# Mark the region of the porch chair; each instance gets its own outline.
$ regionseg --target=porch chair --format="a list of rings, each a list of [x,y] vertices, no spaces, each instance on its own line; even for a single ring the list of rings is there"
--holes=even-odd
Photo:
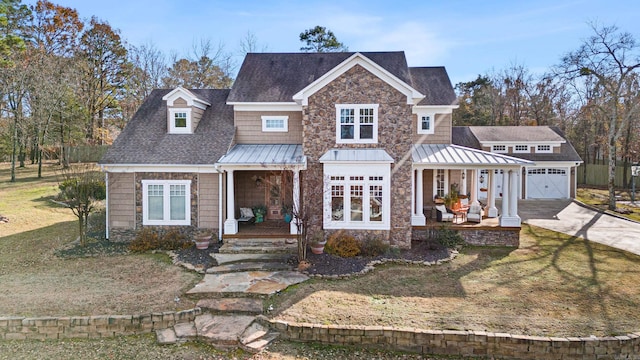
[[[254,224],[255,222],[255,217],[253,212],[251,208],[245,208],[241,207],[240,210],[240,218],[237,219],[238,223],[239,222],[250,224]]]
[[[436,206],[435,206],[437,218],[435,219],[439,222],[453,222],[454,216],[454,214],[448,211],[448,209],[443,205],[438,205]]]
[[[479,205],[471,205],[467,213],[467,220],[468,222],[472,222],[481,223],[482,219],[482,207]]]

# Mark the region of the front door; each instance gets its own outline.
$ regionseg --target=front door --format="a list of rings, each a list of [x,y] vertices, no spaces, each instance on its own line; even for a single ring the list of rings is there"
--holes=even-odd
[[[265,187],[265,195],[267,207],[267,214],[266,218],[269,220],[275,220],[283,218],[282,209],[283,198],[282,183],[282,174],[269,174],[267,181],[268,186]]]

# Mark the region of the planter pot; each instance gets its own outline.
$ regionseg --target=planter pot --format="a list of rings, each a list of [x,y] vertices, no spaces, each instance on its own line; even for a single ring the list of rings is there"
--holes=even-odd
[[[326,242],[327,241],[320,243],[315,243],[310,245],[313,254],[322,254],[324,251],[324,249]]]
[[[206,249],[207,249],[210,243],[210,241],[212,237],[210,236],[196,236],[194,239],[196,246],[196,248],[201,250]]]
[[[255,214],[256,221],[255,219],[255,221],[256,223],[260,223],[264,221],[264,215],[262,214]]]
[[[292,220],[292,215],[287,213],[287,214],[284,215],[284,220],[286,223],[290,223]]]

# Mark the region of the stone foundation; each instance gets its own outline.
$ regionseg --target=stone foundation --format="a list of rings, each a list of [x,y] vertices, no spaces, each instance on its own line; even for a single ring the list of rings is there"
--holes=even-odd
[[[162,238],[167,232],[175,230],[182,234],[188,239],[192,239],[196,234],[203,233],[212,235],[212,239],[218,239],[219,229],[201,229],[194,226],[141,226],[141,228],[150,228],[157,233]],[[139,230],[111,228],[108,240],[114,242],[130,242],[134,240]]]
[[[519,247],[519,236],[521,228],[519,227],[504,228],[500,227],[468,227],[449,225],[451,229],[458,231],[465,241],[466,244],[477,246],[496,246]],[[424,240],[437,237],[439,228],[427,227],[414,227],[412,231],[412,239],[417,240]]]

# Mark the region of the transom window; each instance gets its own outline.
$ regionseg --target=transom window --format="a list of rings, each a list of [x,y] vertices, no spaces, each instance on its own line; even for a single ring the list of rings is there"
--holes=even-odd
[[[367,104],[345,105],[336,105],[336,143],[377,143],[378,135],[378,104]]]
[[[178,108],[170,109],[169,120],[169,132],[177,134],[187,134],[192,132],[191,125],[191,109]]]
[[[143,214],[143,225],[190,225],[190,180],[142,180],[143,190],[143,204],[142,208]]]
[[[288,116],[262,116],[262,132],[288,132]]]
[[[328,192],[325,198],[325,215],[324,228],[331,229],[389,229],[390,214],[389,166],[373,165],[369,168],[362,166],[352,165],[354,166],[344,166],[340,171],[355,172],[379,172],[375,174],[363,176],[359,175],[329,175],[326,179]],[[332,172],[332,167],[325,167],[325,171]]]
[[[515,145],[514,148],[514,153],[525,153],[529,152],[529,145]]]
[[[537,145],[536,150],[536,152],[541,153],[550,153],[552,152],[552,148],[551,145]]]
[[[505,153],[507,152],[507,148],[506,145],[492,145],[492,147],[491,151],[497,153]]]
[[[432,114],[418,114],[418,133],[421,134],[433,134],[434,132],[434,115]]]

